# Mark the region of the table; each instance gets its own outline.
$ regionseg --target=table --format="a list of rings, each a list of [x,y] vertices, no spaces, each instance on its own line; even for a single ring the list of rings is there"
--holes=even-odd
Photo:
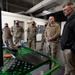
[[[49,75],[55,70],[59,67],[59,63],[55,60],[50,57],[47,56],[41,53],[34,50],[30,49],[26,47],[22,47],[18,48],[18,53],[17,51],[14,55],[12,54],[10,58],[4,58],[4,66],[0,68],[0,75],[32,75],[30,72],[46,64],[50,64],[51,67],[51,62],[57,63],[56,64],[56,66],[50,69],[46,72],[45,71],[44,75]],[[4,50],[3,48],[4,54],[7,53],[5,48]]]

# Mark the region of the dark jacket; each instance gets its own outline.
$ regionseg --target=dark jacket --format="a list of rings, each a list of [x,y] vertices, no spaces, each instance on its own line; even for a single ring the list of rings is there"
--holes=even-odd
[[[65,25],[64,28],[63,33],[61,39],[61,46],[62,50],[67,49],[72,49],[70,50],[75,51],[75,11],[67,20]]]

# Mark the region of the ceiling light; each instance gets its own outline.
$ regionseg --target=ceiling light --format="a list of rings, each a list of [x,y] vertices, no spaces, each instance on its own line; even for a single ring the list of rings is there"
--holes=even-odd
[[[42,12],[45,14],[50,14],[52,12],[45,10]]]

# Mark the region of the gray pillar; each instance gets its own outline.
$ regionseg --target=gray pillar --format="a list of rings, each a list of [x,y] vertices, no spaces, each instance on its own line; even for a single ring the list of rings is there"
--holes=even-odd
[[[0,8],[3,9],[2,4],[2,0],[0,0]]]

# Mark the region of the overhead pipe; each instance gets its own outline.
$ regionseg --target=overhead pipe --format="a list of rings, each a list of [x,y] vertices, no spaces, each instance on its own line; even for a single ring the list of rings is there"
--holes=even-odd
[[[51,10],[51,8],[47,10],[51,13],[46,14],[42,12],[34,16],[38,17],[41,16],[45,16],[49,14],[56,13],[54,12],[62,11],[62,8],[65,3],[69,2],[69,0],[65,0],[67,1],[63,0],[62,4],[53,8],[53,10]],[[75,2],[74,5],[75,7]]]
[[[42,1],[28,10],[28,11],[25,12],[26,14],[35,12],[35,11],[40,9],[58,0],[44,0]]]

